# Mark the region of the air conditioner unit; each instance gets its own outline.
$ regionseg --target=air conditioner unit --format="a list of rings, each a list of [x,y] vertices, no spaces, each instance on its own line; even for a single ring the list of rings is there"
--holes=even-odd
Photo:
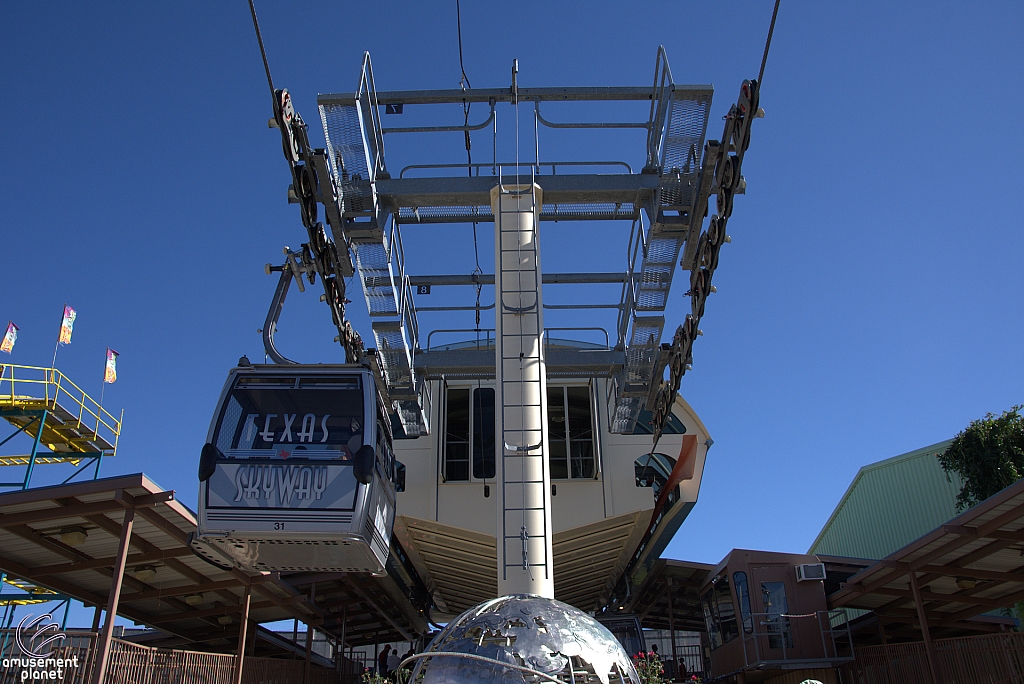
[[[825,568],[823,563],[818,563],[814,564],[801,564],[796,566],[797,582],[808,581],[820,581],[826,578]]]

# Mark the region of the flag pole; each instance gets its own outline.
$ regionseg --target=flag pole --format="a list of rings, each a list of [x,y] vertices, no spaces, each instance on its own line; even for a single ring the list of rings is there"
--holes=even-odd
[[[104,357],[104,370],[103,377],[101,380],[101,393],[98,405],[96,428],[94,434],[94,438],[98,436],[98,427],[102,413],[102,407],[105,390],[106,380],[107,354],[109,354],[109,348]]]
[[[61,333],[63,329],[64,325],[64,315],[67,310],[67,306],[66,301],[62,309],[62,320],[61,325],[58,332],[58,339],[55,345],[52,362],[51,363],[51,368],[55,368],[55,364],[56,358],[60,343]]]

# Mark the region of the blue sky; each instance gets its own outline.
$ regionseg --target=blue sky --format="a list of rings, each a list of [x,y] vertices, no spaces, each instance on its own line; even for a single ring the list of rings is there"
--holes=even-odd
[[[1024,402],[1024,322],[1021,131],[1024,6],[1017,2],[820,3],[783,0],[764,83],[765,119],[756,122],[744,169],[749,191],[737,201],[724,251],[683,392],[715,437],[697,506],[665,555],[715,563],[734,547],[804,552],[860,466],[951,437],[973,419]],[[104,466],[105,475],[143,471],[194,508],[196,462],[225,373],[243,353],[262,359],[259,334],[275,282],[261,268],[305,240],[297,209],[284,201],[288,178],[277,132],[267,129],[270,101],[245,2],[213,3],[3,4],[0,15],[8,123],[0,135],[1,317],[22,327],[13,362],[48,365],[65,301],[79,310],[73,343],[59,352],[58,366],[88,391],[99,392],[105,346],[121,351],[119,381],[106,392],[107,407],[126,412],[120,454]],[[717,90],[708,135],[715,138],[742,79],[757,76],[771,2],[519,3],[511,20],[490,3],[465,0],[462,7],[465,68],[474,87],[507,87],[512,58],[519,58],[521,86],[649,84],[659,43],[665,45],[677,83],[713,83]],[[380,90],[458,87],[459,70],[454,3],[383,2],[260,2],[261,23],[276,84],[289,88],[316,141],[321,141],[315,94],[355,89],[362,52],[369,49]],[[622,270],[628,226],[561,224],[543,226],[546,270]],[[341,359],[327,309],[316,301],[319,285],[300,295],[294,288],[280,323],[279,346],[291,358],[327,362]],[[469,227],[408,227],[403,233],[412,273],[468,273],[475,267]],[[541,136],[542,158],[613,158],[642,163],[642,140],[628,132],[603,138]],[[425,143],[389,139],[389,166],[465,159],[460,135]],[[617,292],[549,290],[546,301],[617,298]],[[666,337],[689,309],[677,286],[667,313]],[[351,316],[356,329],[371,337],[362,297],[354,286]],[[582,113],[591,120],[646,116],[645,112],[610,107]],[[434,316],[420,322],[428,327],[472,327],[472,319],[446,320]],[[487,226],[481,228],[481,262],[487,273],[493,264]],[[530,111],[521,115],[523,157],[532,152]],[[587,325],[591,317],[567,314],[549,325]],[[474,137],[477,160],[489,159],[489,138]],[[512,129],[511,107],[498,112],[502,135]],[[514,154],[511,138],[503,136],[499,156]],[[436,115],[455,124],[458,111]]]

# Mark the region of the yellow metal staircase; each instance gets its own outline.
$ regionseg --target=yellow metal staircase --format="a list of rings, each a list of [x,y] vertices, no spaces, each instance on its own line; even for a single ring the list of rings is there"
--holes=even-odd
[[[0,446],[22,432],[35,439],[32,450],[29,454],[0,455],[0,466],[26,466],[27,470],[22,487],[27,487],[35,464],[56,463],[70,463],[77,466],[84,460],[96,460],[98,470],[99,459],[115,455],[121,428],[121,418],[116,418],[58,370],[54,368],[0,364],[0,416],[17,428],[16,432],[0,442]],[[0,486],[15,486],[20,483],[0,483]],[[39,452],[44,445],[50,452]]]

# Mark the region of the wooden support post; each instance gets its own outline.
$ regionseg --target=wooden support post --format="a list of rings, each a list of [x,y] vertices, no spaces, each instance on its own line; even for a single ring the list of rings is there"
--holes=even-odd
[[[247,652],[250,657],[255,657],[256,653],[256,646],[258,629],[259,623],[254,620],[249,620]]]
[[[345,670],[345,656],[344,652],[345,648],[345,644],[347,637],[347,604],[343,610],[341,636],[338,645],[338,652],[340,656],[338,659],[338,671],[340,680]]]
[[[926,652],[932,684],[939,684],[939,680],[932,642],[925,609],[920,594],[916,572],[909,571],[910,585],[916,608]]]
[[[887,644],[887,637],[884,626],[884,623],[881,615],[877,615],[877,620],[878,630],[881,642],[881,645],[886,646]]]
[[[311,658],[312,652],[312,645],[314,632],[312,624],[307,622],[305,661],[302,680],[303,684],[308,684],[310,679]],[[311,584],[310,593],[310,603],[315,609],[316,599],[316,582]]]
[[[668,605],[668,612],[670,633],[671,653],[673,665],[672,670],[674,681],[681,681],[681,676],[679,672],[679,668],[676,644],[676,638],[673,609],[674,597],[673,592],[672,577],[666,577],[668,587],[667,591]]]
[[[305,660],[302,680],[303,684],[309,684],[311,663],[313,636],[313,626],[309,623],[306,624],[307,632],[306,630]]]
[[[92,684],[103,684],[105,679],[109,653],[122,584],[130,543],[135,513],[133,506],[125,511],[121,532],[117,557],[114,565],[111,584],[106,611],[104,626],[97,645],[97,661],[92,674]]]
[[[247,633],[249,618],[249,612],[251,596],[251,581],[246,583],[241,605],[242,609],[241,613],[237,649],[233,679],[233,684],[241,684],[244,664],[244,656],[247,637]]]
[[[86,669],[82,682],[91,682],[91,673],[95,663],[98,650],[98,638],[100,619],[102,612],[101,606],[97,605],[94,610],[94,614],[92,624],[90,631],[94,636],[89,636],[92,646],[87,655]]]

